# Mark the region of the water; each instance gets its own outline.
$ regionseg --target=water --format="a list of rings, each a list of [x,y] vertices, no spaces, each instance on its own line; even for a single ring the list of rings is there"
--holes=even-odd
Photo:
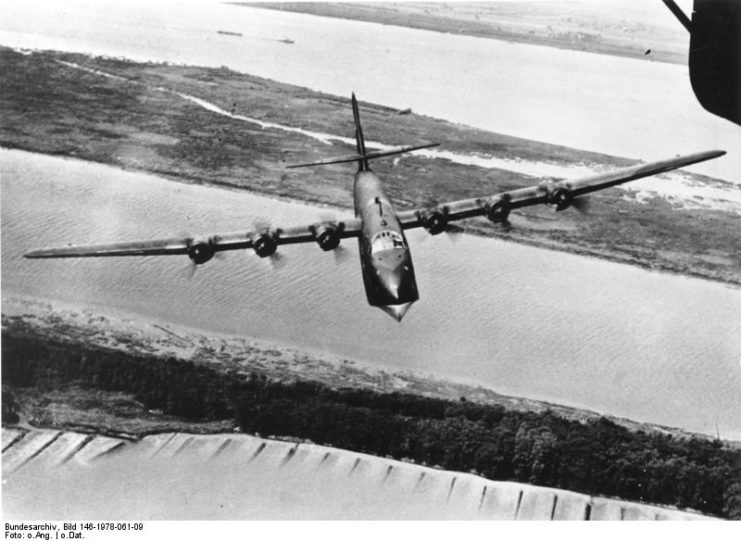
[[[421,297],[400,324],[366,304],[355,243],[343,243],[348,255],[340,263],[314,245],[285,247],[286,264],[278,269],[248,252],[231,253],[202,267],[189,279],[189,260],[185,257],[62,260],[22,260],[24,251],[45,246],[167,237],[182,232],[210,234],[250,228],[255,217],[270,217],[275,225],[306,223],[328,214],[326,209],[257,197],[238,191],[186,185],[101,165],[4,149],[0,154],[2,165],[2,282],[4,295],[26,295],[155,317],[197,328],[254,337],[325,351],[399,370],[409,369],[483,384],[500,392],[550,401],[714,434],[716,421],[723,437],[741,439],[741,292],[738,288],[489,239],[462,236],[456,243],[444,237],[429,238],[424,231],[410,231],[409,236]]]
[[[61,3],[29,0],[4,3],[0,27],[0,44],[21,47],[42,48],[207,66],[228,66],[233,69],[346,97],[354,90],[361,99],[400,108],[411,107],[417,112],[498,132],[620,156],[651,160],[713,148],[729,150],[728,156],[691,168],[738,184],[741,167],[741,128],[704,111],[693,96],[686,66],[675,65],[364,23],[241,7],[218,3],[204,7],[204,3],[128,2],[109,3],[72,1]],[[240,37],[217,34],[218,30],[243,33]],[[285,38],[293,39],[293,46],[278,41]]]
[[[95,165],[4,151],[2,155],[2,265],[4,293],[32,295],[149,315],[200,328],[267,338],[382,364],[481,382],[497,390],[713,433],[716,421],[724,437],[741,439],[741,303],[739,291],[726,286],[494,241],[464,237],[457,244],[417,232],[410,235],[422,300],[413,307],[401,326],[365,303],[355,245],[347,243],[348,259],[340,265],[313,245],[288,248],[288,263],[278,271],[250,254],[231,254],[202,268],[189,280],[188,261],[177,258],[26,262],[20,253],[44,245],[160,237],[183,231],[211,233],[250,227],[255,216],[268,216],[281,225],[325,215],[321,209],[257,198],[237,192],[182,185]],[[139,3],[94,3],[5,2],[0,20],[0,44],[210,66],[223,66],[344,96],[355,90],[363,99],[506,133],[634,158],[652,159],[714,147],[729,149],[729,156],[694,168],[736,182],[741,165],[741,129],[703,111],[692,96],[685,67],[226,5]],[[242,37],[218,35],[216,30],[241,31]],[[294,46],[278,42],[282,38],[294,39]]]

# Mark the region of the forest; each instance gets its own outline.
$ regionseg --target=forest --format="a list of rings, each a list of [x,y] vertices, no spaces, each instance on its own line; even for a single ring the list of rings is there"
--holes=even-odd
[[[236,419],[244,432],[265,437],[292,437],[320,444],[457,471],[471,472],[493,480],[516,481],[647,503],[672,505],[730,519],[741,520],[741,450],[705,437],[679,437],[655,432],[631,431],[604,418],[583,422],[564,419],[554,414],[513,411],[501,406],[358,389],[338,389],[307,381],[274,381],[254,373],[249,376],[226,373],[203,364],[91,347],[2,330],[3,425],[17,422],[17,406],[13,400],[13,387],[33,387],[43,391],[70,385],[130,393],[147,407],[194,421]]]

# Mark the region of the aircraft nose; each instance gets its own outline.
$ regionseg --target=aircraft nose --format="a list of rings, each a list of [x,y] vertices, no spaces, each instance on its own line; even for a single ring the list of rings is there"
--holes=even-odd
[[[400,322],[409,309],[413,302],[409,302],[407,303],[391,305],[384,305],[378,307],[388,314],[399,322]]]
[[[383,269],[379,271],[379,278],[384,288],[393,299],[399,302],[400,296],[401,276],[395,271]]]
[[[390,302],[387,304],[379,306],[382,310],[390,315],[400,323],[414,300],[409,301],[409,295],[405,294],[403,284],[403,274],[397,270],[383,269],[378,272],[379,278],[386,292],[387,298]]]

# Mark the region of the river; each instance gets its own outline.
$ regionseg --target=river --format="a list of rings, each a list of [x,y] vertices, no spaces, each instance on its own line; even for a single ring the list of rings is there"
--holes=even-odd
[[[247,252],[230,253],[199,268],[191,278],[186,257],[61,260],[24,260],[21,253],[42,246],[168,237],[185,230],[192,234],[225,232],[251,228],[253,217],[269,217],[277,225],[304,223],[337,211],[248,195],[241,191],[188,185],[92,163],[2,149],[2,295],[43,297],[88,307],[152,316],[192,327],[259,338],[324,351],[397,370],[407,369],[484,385],[502,393],[545,400],[712,434],[718,428],[724,438],[741,439],[741,290],[718,283],[660,273],[579,256],[464,235],[456,243],[445,237],[428,237],[424,231],[412,231],[409,235],[421,296],[400,325],[365,302],[355,243],[345,242],[346,256],[338,261],[312,244],[284,248],[285,263],[277,268]]]
[[[355,245],[348,243],[341,263],[311,245],[286,249],[286,264],[277,269],[249,254],[231,254],[199,269],[191,279],[188,260],[166,258],[29,262],[20,258],[22,252],[38,246],[168,236],[182,231],[211,233],[250,227],[255,216],[268,216],[277,224],[291,224],[325,215],[327,210],[255,197],[239,192],[184,185],[103,166],[2,150],[2,282],[4,295],[29,295],[159,317],[193,327],[262,338],[322,350],[398,369],[411,369],[484,384],[496,390],[709,433],[741,440],[741,291],[728,286],[497,241],[464,236],[456,243],[417,232],[409,234],[422,297],[400,325],[365,303]],[[207,66],[221,66],[344,96],[355,90],[362,99],[509,134],[632,158],[653,159],[715,147],[730,151],[726,157],[692,168],[738,184],[741,167],[741,129],[702,110],[692,95],[686,67],[549,48],[214,3],[101,2],[4,1],[0,27],[0,44]]]
[[[23,0],[4,2],[0,28],[0,45],[49,49],[206,66],[221,66],[342,96],[354,90],[362,100],[379,103],[493,131],[624,157],[651,160],[713,148],[729,150],[728,156],[690,168],[735,183],[741,183],[741,128],[704,111],[693,96],[686,66],[446,34],[383,25],[234,6],[219,2],[112,2]],[[241,35],[218,34],[219,29]]]

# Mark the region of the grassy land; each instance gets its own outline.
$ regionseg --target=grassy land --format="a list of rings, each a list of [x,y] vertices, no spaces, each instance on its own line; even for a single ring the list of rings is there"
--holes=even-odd
[[[58,53],[21,54],[8,49],[0,49],[0,68],[5,76],[0,91],[0,146],[73,157],[149,172],[182,181],[235,186],[263,194],[351,208],[350,169],[345,163],[320,169],[286,170],[284,165],[351,152],[350,146],[335,141],[331,147],[307,136],[240,121],[201,108],[177,93],[192,95],[238,114],[268,122],[346,136],[354,133],[347,100],[227,70],[132,62]],[[557,213],[544,206],[518,211],[510,231],[476,218],[464,224],[467,231],[547,248],[575,252],[648,267],[741,284],[741,238],[737,233],[737,214],[709,209],[688,210],[658,196],[645,205],[618,188],[594,195],[589,216],[573,211]],[[564,165],[585,164],[596,169],[631,164],[628,160],[486,132],[415,114],[401,115],[393,109],[362,103],[365,133],[369,139],[390,144],[440,142],[443,149],[462,154],[549,162]],[[537,179],[509,171],[456,164],[442,159],[432,160],[411,155],[397,162],[379,162],[376,167],[393,202],[402,209],[467,198],[533,184]],[[110,78],[62,63],[70,62],[117,76]],[[699,184],[709,179],[694,174]]]
[[[282,345],[242,337],[212,334],[202,331],[174,326],[166,322],[141,318],[126,319],[99,312],[94,313],[73,307],[5,296],[3,300],[2,328],[3,336],[69,343],[72,348],[86,347],[119,352],[134,356],[190,362],[221,375],[247,377],[255,375],[280,383],[309,382],[333,389],[350,389],[383,393],[401,393],[421,397],[499,406],[511,411],[538,414],[549,412],[568,420],[586,422],[604,418],[628,430],[682,437],[710,438],[681,429],[604,415],[597,412],[531,399],[504,395],[485,387],[408,371],[395,371],[361,363],[325,352],[296,350]],[[223,424],[183,427],[177,418],[165,416],[161,411],[150,411],[130,396],[88,392],[77,386],[55,386],[15,395],[23,421],[34,425],[74,429],[96,425],[107,433],[145,434],[159,428],[192,431],[224,431]],[[726,444],[741,449],[741,442],[726,440]]]
[[[37,334],[17,320],[4,320],[2,336],[4,393],[13,393],[14,405],[7,404],[7,394],[3,398],[3,423],[15,424],[24,411],[31,411],[41,423],[59,428],[96,431],[97,426],[116,436],[122,427],[139,435],[164,430],[210,432],[219,424],[222,432],[236,425],[246,433],[277,436],[294,441],[309,441],[360,452],[435,465],[448,470],[473,472],[490,479],[515,481],[687,508],[728,518],[741,518],[740,451],[729,444],[703,437],[679,437],[658,431],[629,430],[599,416],[568,420],[550,410],[542,412],[524,411],[496,404],[422,396],[412,392],[384,392],[360,387],[342,388],[304,380],[275,380],[253,371],[248,374],[226,369],[222,363],[182,360],[123,349],[101,348],[88,342],[70,342],[66,337]]]
[[[148,434],[173,431],[193,433],[221,433],[233,431],[238,425],[232,420],[206,421],[200,422],[188,421],[176,416],[166,414],[159,410],[150,410],[130,393],[111,391],[84,387],[74,384],[69,384],[47,389],[35,387],[17,387],[3,386],[4,400],[10,397],[15,401],[19,418],[18,425],[60,429],[101,434],[118,437],[142,437]]]
[[[668,24],[660,26],[652,23],[639,6],[588,2],[528,2],[522,3],[498,1],[494,2],[422,2],[324,3],[310,2],[250,3],[245,5],[323,16],[363,21],[454,34],[626,57],[683,64],[687,64],[689,39],[686,31],[667,9],[665,15]]]

